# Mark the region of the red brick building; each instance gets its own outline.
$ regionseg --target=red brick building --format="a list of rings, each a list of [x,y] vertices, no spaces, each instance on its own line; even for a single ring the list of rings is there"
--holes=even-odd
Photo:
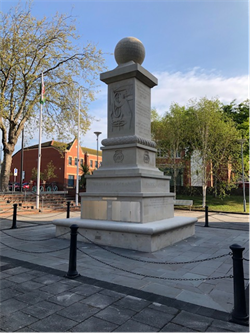
[[[67,144],[52,140],[41,144],[41,173],[43,173],[51,161],[55,167],[54,173],[57,177],[50,179],[49,182],[55,182],[59,190],[70,188],[74,188],[76,186],[77,168],[77,146],[78,142],[76,138],[73,141]],[[38,145],[28,147],[24,148],[23,155],[23,162],[24,178],[23,182],[32,182],[32,170],[33,168],[37,169],[38,157]],[[87,165],[89,168],[90,173],[97,168],[97,150],[91,149],[82,146],[79,152],[79,158],[80,164]],[[18,174],[16,178],[16,181],[20,182],[21,150],[13,155],[10,181],[14,181],[13,173],[15,168],[18,169]],[[98,150],[98,161],[99,167],[102,161],[102,152]],[[79,178],[82,174],[81,169],[79,166]]]
[[[185,159],[185,151],[177,152],[174,158],[173,153],[163,148],[157,148],[156,166],[159,168],[167,175],[171,176],[170,184],[172,187],[174,183],[173,179],[174,173],[174,168],[176,175],[176,185],[180,187],[185,186],[183,187],[198,186],[198,187],[202,186],[201,163],[201,159],[195,151],[190,159]],[[232,167],[230,163],[226,163],[228,164],[221,165],[221,178],[225,181],[230,182],[231,179]],[[212,164],[207,164],[207,187],[214,187],[214,179],[212,170],[213,168]]]

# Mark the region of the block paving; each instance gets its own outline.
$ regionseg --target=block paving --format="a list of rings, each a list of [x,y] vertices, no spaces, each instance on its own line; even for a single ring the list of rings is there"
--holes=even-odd
[[[10,221],[0,219],[1,229],[1,269],[0,278],[1,298],[0,331],[5,332],[145,332],[249,332],[249,327],[230,322],[230,313],[232,309],[232,279],[197,281],[165,281],[133,275],[132,271],[141,274],[163,277],[184,277],[188,278],[219,274],[229,274],[232,267],[231,258],[225,258],[218,266],[217,261],[207,261],[198,268],[197,264],[184,264],[180,267],[176,264],[166,269],[158,265],[141,263],[124,258],[115,259],[114,255],[92,244],[80,243],[78,247],[88,254],[78,253],[78,271],[82,275],[75,279],[66,278],[69,249],[58,251],[70,242],[53,238],[54,226],[48,223],[51,219],[34,219],[31,224],[27,221],[19,222],[17,230],[9,229]],[[208,257],[208,253],[214,256],[225,253],[220,244],[220,229],[229,237],[226,241],[247,245],[247,229],[238,231],[235,221],[225,222],[223,230],[217,227],[212,227],[201,232],[201,225],[197,225],[195,241],[183,241],[167,249],[168,260],[182,261]],[[166,260],[166,251],[148,254],[118,249],[111,249],[118,253],[128,256],[150,260]],[[118,272],[113,266],[119,266],[125,270]],[[247,257],[249,252],[247,246],[243,256]],[[89,255],[98,258],[101,262],[93,260]],[[107,266],[102,263],[105,259],[111,266]],[[213,308],[212,300],[219,308]],[[227,223],[231,226],[228,232]],[[44,253],[38,255],[35,251]]]

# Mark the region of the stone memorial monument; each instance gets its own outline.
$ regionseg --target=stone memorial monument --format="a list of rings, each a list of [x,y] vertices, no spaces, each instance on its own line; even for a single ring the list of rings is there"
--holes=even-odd
[[[145,56],[145,50],[143,44],[137,39],[133,37],[128,37],[121,40],[115,48],[115,58],[118,65],[115,69],[101,74],[99,79],[108,85],[108,104],[107,108],[108,128],[108,137],[102,141],[102,166],[94,172],[92,176],[87,176],[85,193],[81,193],[81,218],[60,220],[55,221],[57,237],[66,232],[65,228],[74,223],[78,224],[81,233],[93,241],[100,244],[148,252],[153,252],[190,236],[194,234],[195,230],[194,225],[197,220],[193,218],[181,217],[174,217],[174,193],[170,193],[170,177],[163,175],[155,165],[156,144],[151,139],[151,88],[157,85],[157,78],[141,66]],[[86,241],[86,239],[79,237],[82,241]]]

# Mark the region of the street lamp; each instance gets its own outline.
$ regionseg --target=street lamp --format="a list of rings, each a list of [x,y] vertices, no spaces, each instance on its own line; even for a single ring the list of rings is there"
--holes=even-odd
[[[78,124],[77,141],[77,167],[76,184],[76,190],[75,201],[75,205],[78,206],[79,192],[79,159],[80,141],[80,108],[81,92],[79,88],[78,99]]]
[[[244,171],[244,167],[243,150],[243,145],[246,140],[247,139],[241,139],[237,141],[241,144],[241,149],[242,165],[242,176],[243,192],[243,207],[245,213],[246,211],[246,205],[245,188],[245,182]]]
[[[94,132],[94,134],[96,134],[97,139],[96,137],[97,143],[97,170],[98,168],[98,138],[101,133],[102,135],[102,132]]]

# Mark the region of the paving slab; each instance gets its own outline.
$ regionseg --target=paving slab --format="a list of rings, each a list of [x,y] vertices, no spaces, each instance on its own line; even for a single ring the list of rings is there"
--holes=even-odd
[[[94,244],[79,243],[78,247],[84,250],[86,254],[78,253],[77,268],[81,276],[73,280],[63,277],[68,269],[69,241],[55,238],[55,227],[51,224],[40,224],[41,220],[36,225],[20,227],[14,230],[8,230],[8,236],[1,234],[1,240],[5,245],[1,244],[1,280],[0,287],[2,292],[1,315],[4,320],[3,330],[8,331],[73,331],[110,331],[125,332],[156,331],[163,332],[216,331],[248,332],[248,327],[229,322],[231,311],[233,307],[233,280],[229,278],[213,279],[215,277],[232,274],[232,259],[229,253],[229,247],[236,239],[248,249],[248,234],[234,224],[234,228],[227,229],[228,222],[224,223],[225,228],[203,228],[197,225],[195,236],[154,253],[146,253],[112,248],[113,254]],[[210,261],[186,263],[180,261],[193,261],[224,254],[226,255]],[[176,262],[170,265],[155,264],[155,262]],[[248,275],[248,262],[244,261],[244,270]],[[245,250],[244,257],[248,258],[249,251]],[[32,253],[32,250],[44,253]],[[195,280],[204,277],[209,279]],[[34,240],[30,241],[31,233]],[[26,245],[25,239],[30,240]],[[39,243],[38,239],[45,239]]]

